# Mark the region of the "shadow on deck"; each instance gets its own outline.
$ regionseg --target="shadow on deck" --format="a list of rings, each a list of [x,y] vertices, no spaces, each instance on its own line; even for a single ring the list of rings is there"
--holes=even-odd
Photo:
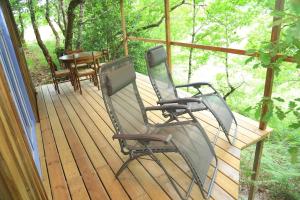
[[[163,172],[155,163],[149,160],[142,159],[132,162],[129,166],[120,176],[119,181],[114,175],[127,157],[120,152],[118,141],[112,141],[113,127],[105,109],[101,92],[88,81],[82,81],[83,94],[76,93],[68,82],[60,84],[61,94],[56,94],[53,85],[44,85],[38,88],[38,103],[40,119],[38,139],[44,185],[50,199],[113,199],[117,200],[124,199],[180,199]],[[258,129],[258,123],[236,113],[237,120],[239,125],[237,139],[234,146],[230,145],[222,132],[215,148],[219,161],[219,169],[212,195],[212,199],[238,199],[239,188],[240,150],[255,143],[268,135],[271,130],[263,131]],[[158,156],[181,188],[185,191],[190,181],[190,173],[183,161],[177,154],[169,153]],[[137,82],[141,96],[146,106],[156,105],[156,97],[147,77],[137,74]],[[201,112],[196,115],[212,140],[217,129],[217,123],[208,112]],[[194,186],[191,195],[191,199],[202,199],[199,189]],[[163,117],[158,113],[152,113],[149,117],[154,122],[163,121]]]

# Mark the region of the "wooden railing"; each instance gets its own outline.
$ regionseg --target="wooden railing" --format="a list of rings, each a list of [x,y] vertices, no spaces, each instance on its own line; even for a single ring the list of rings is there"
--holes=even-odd
[[[183,47],[192,48],[198,49],[211,51],[228,53],[232,54],[248,56],[252,56],[259,57],[259,53],[250,53],[246,50],[237,49],[233,48],[220,47],[216,46],[205,45],[189,43],[173,41],[170,41],[171,46],[179,46]],[[137,37],[129,36],[127,37],[127,41],[139,41],[152,43],[161,44],[166,44],[166,41],[161,39],[153,39]],[[285,56],[284,61],[289,62],[295,62],[295,60],[294,58],[289,56]],[[276,59],[277,59],[284,56],[285,55],[279,54],[277,54]]]

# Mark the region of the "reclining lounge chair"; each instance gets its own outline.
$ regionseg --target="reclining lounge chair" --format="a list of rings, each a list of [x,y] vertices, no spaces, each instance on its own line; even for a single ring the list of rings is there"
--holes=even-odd
[[[101,68],[100,77],[101,88],[106,108],[115,129],[113,139],[118,139],[122,153],[129,156],[128,160],[122,165],[116,174],[116,178],[126,168],[130,162],[143,156],[148,156],[159,165],[164,172],[181,199],[188,199],[192,188],[195,184],[198,185],[203,196],[206,200],[210,197],[214,183],[216,175],[218,163],[215,152],[204,130],[192,114],[185,105],[168,105],[148,107],[144,107],[136,85],[136,75],[133,66],[132,61],[130,57],[125,57],[107,64]],[[166,153],[173,152],[180,154],[187,164],[190,169],[192,174],[191,183],[187,188],[185,192],[180,192],[175,182],[168,171],[156,156],[157,153]],[[177,109],[184,109],[191,117],[185,121],[176,121],[158,124],[149,123],[147,112],[158,110],[164,110],[173,111]],[[209,168],[213,169],[212,177],[207,178]]]
[[[204,82],[200,82],[182,85],[175,86],[174,84],[166,62],[166,53],[164,47],[161,45],[156,47],[149,49],[146,53],[145,57],[147,65],[148,73],[151,83],[157,96],[159,100],[157,103],[160,105],[168,104],[172,104],[176,103],[187,106],[191,112],[206,110],[210,111],[218,122],[219,126],[214,142],[215,143],[219,134],[221,128],[226,136],[230,144],[233,144],[236,136],[237,128],[237,123],[235,118],[233,114],[228,106],[224,100],[214,88],[211,84]],[[177,88],[189,88],[189,87],[197,90],[196,94],[190,97],[186,98],[187,97],[179,98]],[[172,113],[164,113],[164,116],[170,117],[170,120],[177,120],[177,117],[181,115],[186,113],[185,110],[179,109]],[[212,92],[204,94],[201,90],[205,86],[209,87]],[[236,125],[232,131],[232,124]],[[233,136],[231,141],[229,135]]]

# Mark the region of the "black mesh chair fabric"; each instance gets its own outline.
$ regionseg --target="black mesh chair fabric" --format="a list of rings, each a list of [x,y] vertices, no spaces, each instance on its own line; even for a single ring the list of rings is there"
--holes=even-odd
[[[147,65],[148,73],[150,80],[155,92],[158,97],[159,101],[165,101],[177,99],[181,98],[176,90],[176,86],[174,84],[167,65],[166,60],[166,53],[164,48],[162,45],[149,49],[146,53],[145,57]],[[193,112],[205,110],[209,110],[215,117],[230,143],[235,139],[237,128],[237,124],[235,118],[233,114],[224,100],[216,91],[214,88],[214,92],[209,95],[202,95],[202,93],[199,93],[191,97],[199,99],[199,102],[185,102],[189,109]],[[184,110],[178,109],[175,114],[177,116],[183,114],[185,114]],[[235,124],[234,131],[231,131],[232,124]],[[231,132],[234,133],[230,135],[234,138],[230,140],[229,136]],[[191,84],[186,87],[196,87]]]
[[[115,134],[125,134],[136,135],[141,134],[150,135],[167,136],[172,135],[171,142],[153,141],[148,141],[146,145],[138,140],[119,140],[122,152],[129,154],[132,158],[136,158],[141,155],[145,155],[166,152],[176,152],[180,154],[189,166],[193,175],[193,179],[198,185],[205,198],[209,198],[214,181],[217,168],[217,159],[213,148],[204,130],[195,119],[187,121],[161,124],[149,123],[143,103],[138,91],[135,80],[135,74],[131,59],[132,58],[126,57],[102,66],[100,75],[101,87],[103,97],[107,110],[115,128]],[[211,180],[206,177],[210,167],[214,169],[214,175]],[[183,199],[185,197],[179,191],[173,183],[173,179],[169,178],[176,190]],[[204,192],[204,185],[210,185]],[[163,166],[161,166],[160,162],[154,159],[161,167],[165,170]]]

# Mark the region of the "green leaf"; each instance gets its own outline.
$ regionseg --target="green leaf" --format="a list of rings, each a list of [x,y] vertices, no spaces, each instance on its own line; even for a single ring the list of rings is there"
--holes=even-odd
[[[256,58],[254,57],[248,57],[250,58],[246,59],[245,64],[247,64],[254,60]]]
[[[260,63],[257,63],[253,65],[253,69],[255,69],[259,67],[260,65]]]
[[[293,123],[289,125],[289,128],[296,129],[300,128],[300,122],[296,123]]]
[[[293,113],[299,120],[300,118],[300,112],[298,111],[293,111]]]
[[[258,119],[259,119],[261,112],[261,111],[260,107],[258,107],[255,112],[255,118]]]
[[[289,153],[291,157],[291,163],[295,164],[296,163],[298,162],[298,156],[299,148],[297,147],[290,147],[288,150]]]
[[[297,99],[293,99],[296,101],[300,102],[300,98],[295,98]]]
[[[286,116],[286,114],[278,107],[276,107],[276,114],[278,118],[278,119],[283,120]]]
[[[292,109],[297,107],[297,105],[294,101],[290,101],[288,107],[289,105],[289,109]]]
[[[280,97],[276,97],[272,99],[279,101],[280,102],[284,102],[284,99]]]
[[[271,118],[273,116],[273,112],[271,110],[269,111],[264,115],[263,120],[264,122],[268,122]]]
[[[253,109],[252,106],[247,107],[244,111],[244,112],[248,112]]]
[[[271,58],[270,54],[266,53],[260,53],[260,56],[259,57],[263,65],[269,65],[271,62]]]

